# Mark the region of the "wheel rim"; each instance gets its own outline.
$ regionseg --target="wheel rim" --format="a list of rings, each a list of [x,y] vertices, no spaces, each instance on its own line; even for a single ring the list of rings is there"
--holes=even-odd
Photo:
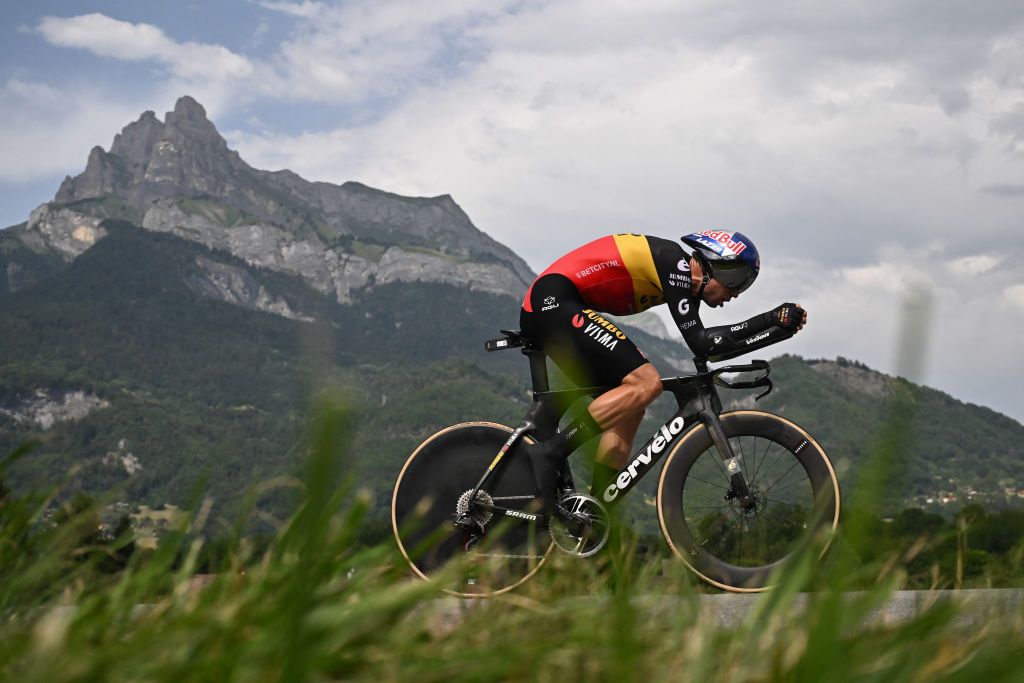
[[[472,486],[512,430],[507,426],[486,422],[456,424],[429,437],[410,455],[398,476],[392,498],[392,527],[399,549],[416,575],[427,581],[464,547],[462,533],[449,527],[441,528],[437,520],[451,521],[460,495]],[[542,530],[531,531],[528,538],[515,541],[514,545],[528,545],[530,557],[512,558],[502,547],[503,543],[516,535],[516,524],[499,521],[490,523],[494,528],[485,541],[472,548],[464,573],[446,576],[455,582],[444,586],[445,592],[466,597],[486,597],[510,591],[531,577],[544,563],[552,548],[550,537]],[[457,476],[447,477],[435,487],[426,489],[412,485],[418,481],[417,468],[423,468],[431,450],[470,432],[482,437],[492,449],[466,469],[456,468]]]
[[[759,592],[770,588],[771,574],[787,560],[785,556],[775,563],[759,566],[737,566],[706,552],[692,535],[682,513],[682,490],[690,468],[705,451],[711,448],[710,436],[705,428],[697,427],[686,434],[673,448],[662,471],[658,488],[658,515],[663,535],[671,550],[701,579],[721,589],[736,592]],[[827,532],[818,557],[823,556],[832,540],[832,533],[838,525],[840,510],[840,491],[834,468],[819,444],[803,429],[786,419],[770,413],[747,410],[721,414],[722,426],[728,438],[735,439],[738,433],[749,439],[752,435],[770,439],[783,446],[801,462],[811,481],[814,496],[816,532],[806,534],[805,541],[823,531]],[[760,452],[755,455],[745,441],[742,454],[737,446],[737,457],[746,471],[753,467],[761,492],[774,485],[768,477],[773,472]],[[781,477],[785,472],[775,468],[775,489],[790,483]],[[718,500],[714,507],[721,505],[725,500]],[[768,496],[774,498],[774,487]],[[687,503],[688,507],[693,508],[696,503]],[[773,554],[782,555],[780,551],[773,550]]]

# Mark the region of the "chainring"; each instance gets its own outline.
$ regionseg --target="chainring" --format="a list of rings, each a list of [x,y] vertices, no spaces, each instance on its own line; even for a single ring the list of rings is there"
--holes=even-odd
[[[607,543],[610,533],[610,528],[608,511],[600,501],[588,495],[577,493],[570,493],[560,499],[559,505],[574,516],[586,520],[586,529],[581,531],[577,529],[570,529],[570,524],[564,520],[556,513],[552,514],[549,522],[548,529],[554,543],[562,551],[581,558],[587,558],[599,552]]]

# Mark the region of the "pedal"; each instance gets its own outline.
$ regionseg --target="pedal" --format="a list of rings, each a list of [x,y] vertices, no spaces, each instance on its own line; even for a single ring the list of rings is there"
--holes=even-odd
[[[565,525],[567,531],[574,536],[581,537],[588,534],[593,529],[593,520],[587,515],[580,513],[574,513],[570,510],[566,508],[561,504],[556,505],[555,512],[560,519]]]

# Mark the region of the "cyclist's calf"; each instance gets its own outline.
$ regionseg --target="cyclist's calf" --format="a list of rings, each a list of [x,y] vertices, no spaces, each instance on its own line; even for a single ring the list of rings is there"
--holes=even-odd
[[[631,454],[633,440],[646,411],[642,409],[639,413],[630,416],[611,429],[603,433],[600,440],[596,456],[597,462],[613,467],[617,469],[626,462]]]

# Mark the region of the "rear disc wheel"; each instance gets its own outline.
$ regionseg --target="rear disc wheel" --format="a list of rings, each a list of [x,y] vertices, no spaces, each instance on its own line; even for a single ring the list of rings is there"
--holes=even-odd
[[[392,503],[392,527],[400,550],[414,572],[425,580],[443,580],[442,586],[446,592],[467,597],[483,597],[507,592],[530,578],[543,564],[552,547],[550,535],[536,522],[489,512],[486,507],[489,502],[496,506],[533,514],[539,506],[530,462],[522,449],[522,442],[532,443],[532,439],[525,437],[499,461],[486,488],[471,501],[470,495],[480,478],[492,463],[513,430],[507,426],[488,422],[473,422],[453,425],[429,437],[409,456],[395,484]],[[454,521],[466,512],[479,533],[455,527]],[[450,568],[450,562],[460,558],[466,560],[460,571]]]

